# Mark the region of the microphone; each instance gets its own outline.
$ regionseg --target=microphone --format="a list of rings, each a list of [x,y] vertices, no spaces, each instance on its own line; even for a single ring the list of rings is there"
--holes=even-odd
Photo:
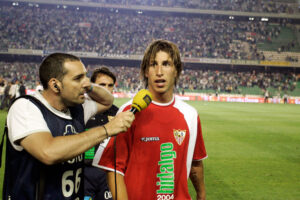
[[[143,89],[139,91],[138,92],[135,96],[134,96],[130,111],[131,113],[132,111],[135,115],[137,111],[138,112],[139,112],[144,109],[151,103],[152,99],[152,95],[148,90],[144,89]]]

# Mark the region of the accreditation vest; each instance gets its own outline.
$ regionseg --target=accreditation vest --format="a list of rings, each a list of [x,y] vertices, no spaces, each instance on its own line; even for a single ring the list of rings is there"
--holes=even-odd
[[[84,163],[83,154],[64,162],[53,165],[46,165],[42,163],[29,154],[26,150],[16,151],[7,139],[6,152],[6,163],[3,192],[3,199],[6,200],[10,199],[13,200],[37,200],[79,200],[83,199],[83,171]],[[40,109],[53,137],[71,135],[83,132],[85,128],[84,125],[84,114],[82,105],[78,105],[74,107],[69,107],[72,116],[72,120],[59,117],[49,110],[40,101],[33,97],[27,95],[22,97],[28,99]]]

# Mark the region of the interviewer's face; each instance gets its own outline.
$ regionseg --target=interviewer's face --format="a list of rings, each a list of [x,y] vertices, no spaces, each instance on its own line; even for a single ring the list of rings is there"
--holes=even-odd
[[[177,76],[177,71],[171,58],[169,54],[163,51],[159,51],[158,53],[157,51],[155,58],[152,60],[150,60],[150,63],[145,73],[145,75],[148,79],[148,84],[149,90],[152,94],[153,96],[153,100],[163,103],[169,102],[172,99],[173,95],[173,90],[175,85],[175,81]]]
[[[85,67],[82,62],[78,61],[68,61],[66,62],[65,62],[64,66],[67,71],[65,75],[62,80],[61,92],[61,96],[62,100],[66,106],[73,106],[77,104],[83,104],[85,99],[84,94],[86,90],[86,89],[90,87],[90,82],[87,76],[86,75],[87,72]]]

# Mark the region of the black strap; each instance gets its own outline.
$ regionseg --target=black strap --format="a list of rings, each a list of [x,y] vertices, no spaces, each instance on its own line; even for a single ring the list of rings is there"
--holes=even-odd
[[[118,198],[117,184],[117,180],[116,165],[116,161],[117,163],[116,159],[117,155],[116,148],[116,144],[117,136],[114,136],[114,175],[115,181],[114,179],[115,183],[115,195],[117,200]]]
[[[0,167],[2,167],[2,154],[4,146],[4,141],[6,137],[4,137],[8,134],[8,130],[6,122],[5,124],[4,131],[2,137],[0,147]]]

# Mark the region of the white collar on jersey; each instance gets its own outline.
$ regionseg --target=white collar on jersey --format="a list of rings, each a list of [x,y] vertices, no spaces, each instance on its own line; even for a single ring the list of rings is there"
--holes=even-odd
[[[172,104],[175,100],[175,96],[173,93],[173,96],[171,100],[172,101],[170,101],[166,103],[161,103],[154,101],[151,102],[154,104],[160,106],[168,106]]]

